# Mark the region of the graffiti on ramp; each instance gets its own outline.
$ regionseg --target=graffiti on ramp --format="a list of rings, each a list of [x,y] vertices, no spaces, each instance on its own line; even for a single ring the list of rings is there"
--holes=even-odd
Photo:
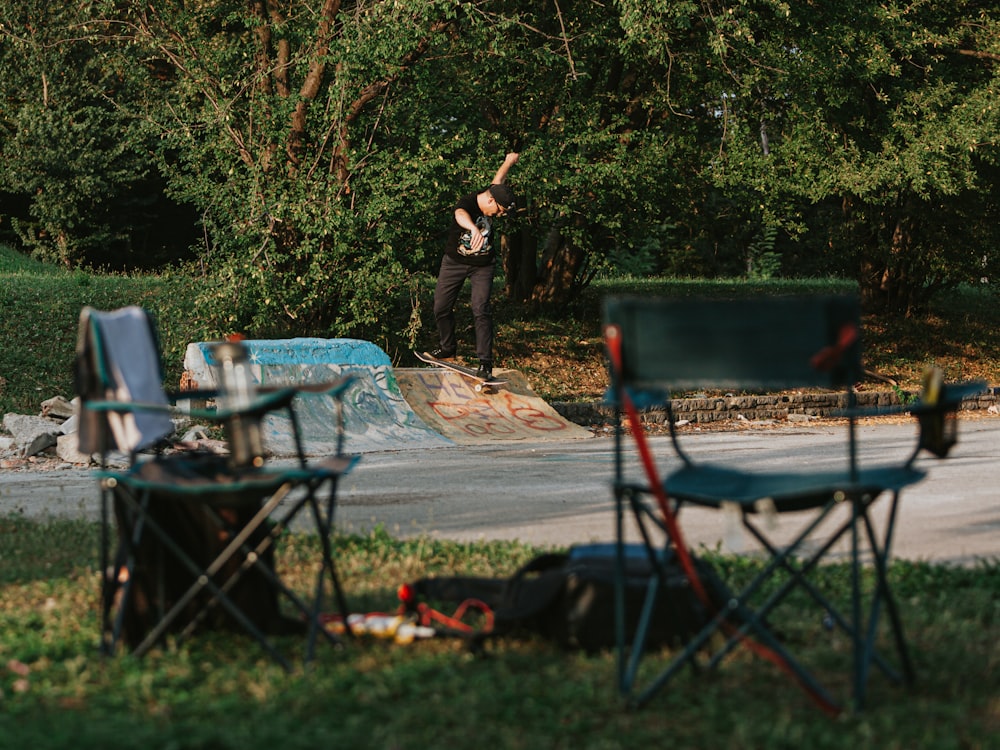
[[[535,440],[561,440],[592,437],[590,431],[567,420],[533,392],[525,377],[516,371],[496,371],[497,377],[507,380],[508,384],[489,393],[475,391],[471,380],[448,370],[436,368],[397,368],[395,372],[400,390],[412,409],[425,424],[456,443],[464,444]]]
[[[394,376],[388,355],[373,343],[354,339],[297,338],[278,340],[244,340],[251,359],[254,378],[260,385],[296,385],[329,382],[348,374],[356,376],[343,397],[344,449],[351,453],[447,446],[454,444],[423,424],[404,399]],[[328,455],[337,451],[337,425],[340,413],[334,399],[322,393],[301,393],[296,398],[296,411],[307,456]],[[217,384],[211,341],[188,344],[184,361],[187,380],[199,387],[212,388]],[[263,423],[266,447],[275,456],[294,455],[296,449],[289,419],[284,412],[268,414]]]

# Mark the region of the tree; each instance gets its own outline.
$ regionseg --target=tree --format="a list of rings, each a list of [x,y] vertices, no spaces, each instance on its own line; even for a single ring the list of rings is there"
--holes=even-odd
[[[142,256],[162,257],[162,246],[151,237],[148,214],[159,193],[150,158],[145,154],[143,129],[120,113],[111,100],[129,95],[116,71],[105,66],[103,56],[91,37],[95,21],[84,5],[29,1],[0,3],[0,63],[5,73],[0,79],[0,97],[5,105],[0,116],[0,151],[6,168],[0,172],[0,190],[28,197],[28,213],[8,216],[23,243],[39,257],[73,267],[87,262],[100,265],[117,264],[131,255],[130,264],[142,263]]]
[[[116,64],[141,88],[142,96],[118,100],[123,111],[158,134],[156,156],[172,197],[196,205],[206,229],[202,260],[214,280],[203,309],[216,315],[220,327],[268,334],[289,329],[347,332],[379,328],[387,308],[410,281],[397,248],[373,233],[377,198],[358,195],[354,183],[366,160],[365,132],[355,124],[366,109],[378,107],[390,89],[425,52],[429,38],[445,29],[451,2],[338,2],[205,0],[192,3],[150,3],[122,0],[104,3],[104,18],[114,37],[130,41],[116,50]]]
[[[524,154],[512,178],[525,206],[505,238],[507,294],[537,305],[561,305],[604,271],[694,275],[855,274],[870,305],[889,310],[918,310],[931,295],[959,282],[997,276],[997,62],[998,12],[968,0],[946,6],[850,0],[839,4],[769,0],[619,0],[614,4],[593,0],[195,0],[155,3],[109,0],[67,6],[0,0],[5,110],[0,116],[9,168],[0,179],[0,189],[31,195],[34,223],[21,233],[39,249],[72,264],[111,241],[128,246],[142,217],[120,220],[148,176],[163,181],[172,200],[196,208],[203,230],[199,256],[207,284],[202,310],[214,314],[218,327],[268,335],[284,332],[382,335],[400,300],[412,307],[410,339],[417,333],[420,286],[414,280],[435,270],[449,206],[457,194],[482,187],[505,150]]]
[[[859,0],[844,3],[722,2],[693,6],[667,2],[641,3],[625,0],[621,4],[631,40],[656,39],[659,59],[672,59],[679,40],[694,30],[712,53],[707,65],[715,72],[705,94],[715,88],[719,152],[712,164],[712,181],[727,192],[745,195],[744,207],[754,195],[765,224],[823,233],[830,254],[850,260],[870,308],[907,312],[920,309],[931,295],[963,281],[997,275],[997,201],[998,71],[1000,28],[997,11],[974,3],[896,5]],[[835,200],[841,215],[834,222],[824,207]]]
[[[677,267],[693,275],[708,265],[696,252],[668,253],[676,217],[693,201],[694,184],[683,176],[697,131],[695,120],[649,104],[650,95],[660,84],[664,69],[621,45],[620,22],[604,3],[576,0],[463,3],[455,22],[456,34],[437,36],[424,65],[417,67],[384,113],[394,126],[380,131],[375,140],[384,151],[435,154],[443,165],[464,175],[463,186],[474,190],[492,171],[499,154],[515,148],[523,155],[511,179],[525,201],[518,225],[506,235],[505,269],[508,295],[540,305],[562,305],[597,274],[619,265],[642,273]],[[435,171],[434,181],[447,181],[447,176]],[[453,200],[454,194],[444,192],[443,200]]]
[[[529,204],[517,231],[507,236],[509,293],[542,304],[561,304],[610,263],[653,270],[672,226],[664,218],[673,206],[688,202],[686,181],[664,176],[685,140],[672,134],[689,119],[661,123],[665,115],[642,105],[648,89],[656,86],[659,70],[620,52],[618,21],[596,2],[325,2],[313,13],[301,2],[238,3],[215,0],[183,6],[116,3],[123,35],[136,41],[129,53],[155,75],[138,116],[159,128],[161,165],[176,198],[197,204],[208,229],[204,260],[223,281],[210,300],[232,326],[262,330],[286,325],[339,332],[377,330],[391,301],[411,286],[409,274],[434,270],[447,207],[460,191],[481,186],[504,151],[517,148],[527,151],[515,178]]]

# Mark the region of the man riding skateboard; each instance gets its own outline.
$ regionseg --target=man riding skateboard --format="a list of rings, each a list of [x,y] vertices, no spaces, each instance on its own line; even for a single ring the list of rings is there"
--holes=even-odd
[[[516,212],[516,199],[506,182],[509,170],[518,160],[519,153],[508,153],[486,190],[461,196],[456,204],[441,263],[434,295],[434,313],[439,335],[439,347],[430,353],[435,359],[446,360],[454,358],[457,352],[454,306],[466,278],[471,282],[471,307],[475,324],[476,354],[480,363],[476,375],[484,380],[492,380],[493,354],[493,325],[490,299],[496,263],[496,252],[499,241],[493,226],[493,219]]]
[[[414,353],[418,360],[433,366],[442,367],[465,377],[474,383],[473,388],[477,393],[482,392],[491,393],[496,389],[507,384],[507,380],[496,378],[483,378],[476,369],[457,364],[454,360],[442,360],[434,358],[428,352],[415,351]]]

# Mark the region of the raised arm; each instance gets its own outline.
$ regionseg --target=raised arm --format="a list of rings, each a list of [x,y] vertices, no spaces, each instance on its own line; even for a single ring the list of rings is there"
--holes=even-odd
[[[519,153],[515,152],[511,152],[507,154],[503,163],[496,173],[492,181],[492,184],[503,184],[506,180],[507,175],[510,169],[519,159]]]

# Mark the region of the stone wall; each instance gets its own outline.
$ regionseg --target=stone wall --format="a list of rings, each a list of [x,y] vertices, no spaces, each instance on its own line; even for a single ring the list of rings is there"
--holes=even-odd
[[[702,424],[735,419],[744,419],[752,421],[794,419],[794,414],[809,417],[832,417],[846,406],[845,395],[841,393],[806,392],[800,393],[706,397],[677,399],[672,402],[676,420]],[[614,420],[614,409],[608,405],[600,402],[587,403],[554,403],[553,407],[565,418],[578,424],[586,425],[605,424]],[[874,409],[899,406],[901,393],[893,391],[858,392],[858,407]],[[1000,388],[991,388],[983,393],[965,400],[962,406],[963,410],[987,409],[993,412],[1000,410]],[[660,425],[666,421],[666,411],[661,406],[641,410],[642,421]]]

